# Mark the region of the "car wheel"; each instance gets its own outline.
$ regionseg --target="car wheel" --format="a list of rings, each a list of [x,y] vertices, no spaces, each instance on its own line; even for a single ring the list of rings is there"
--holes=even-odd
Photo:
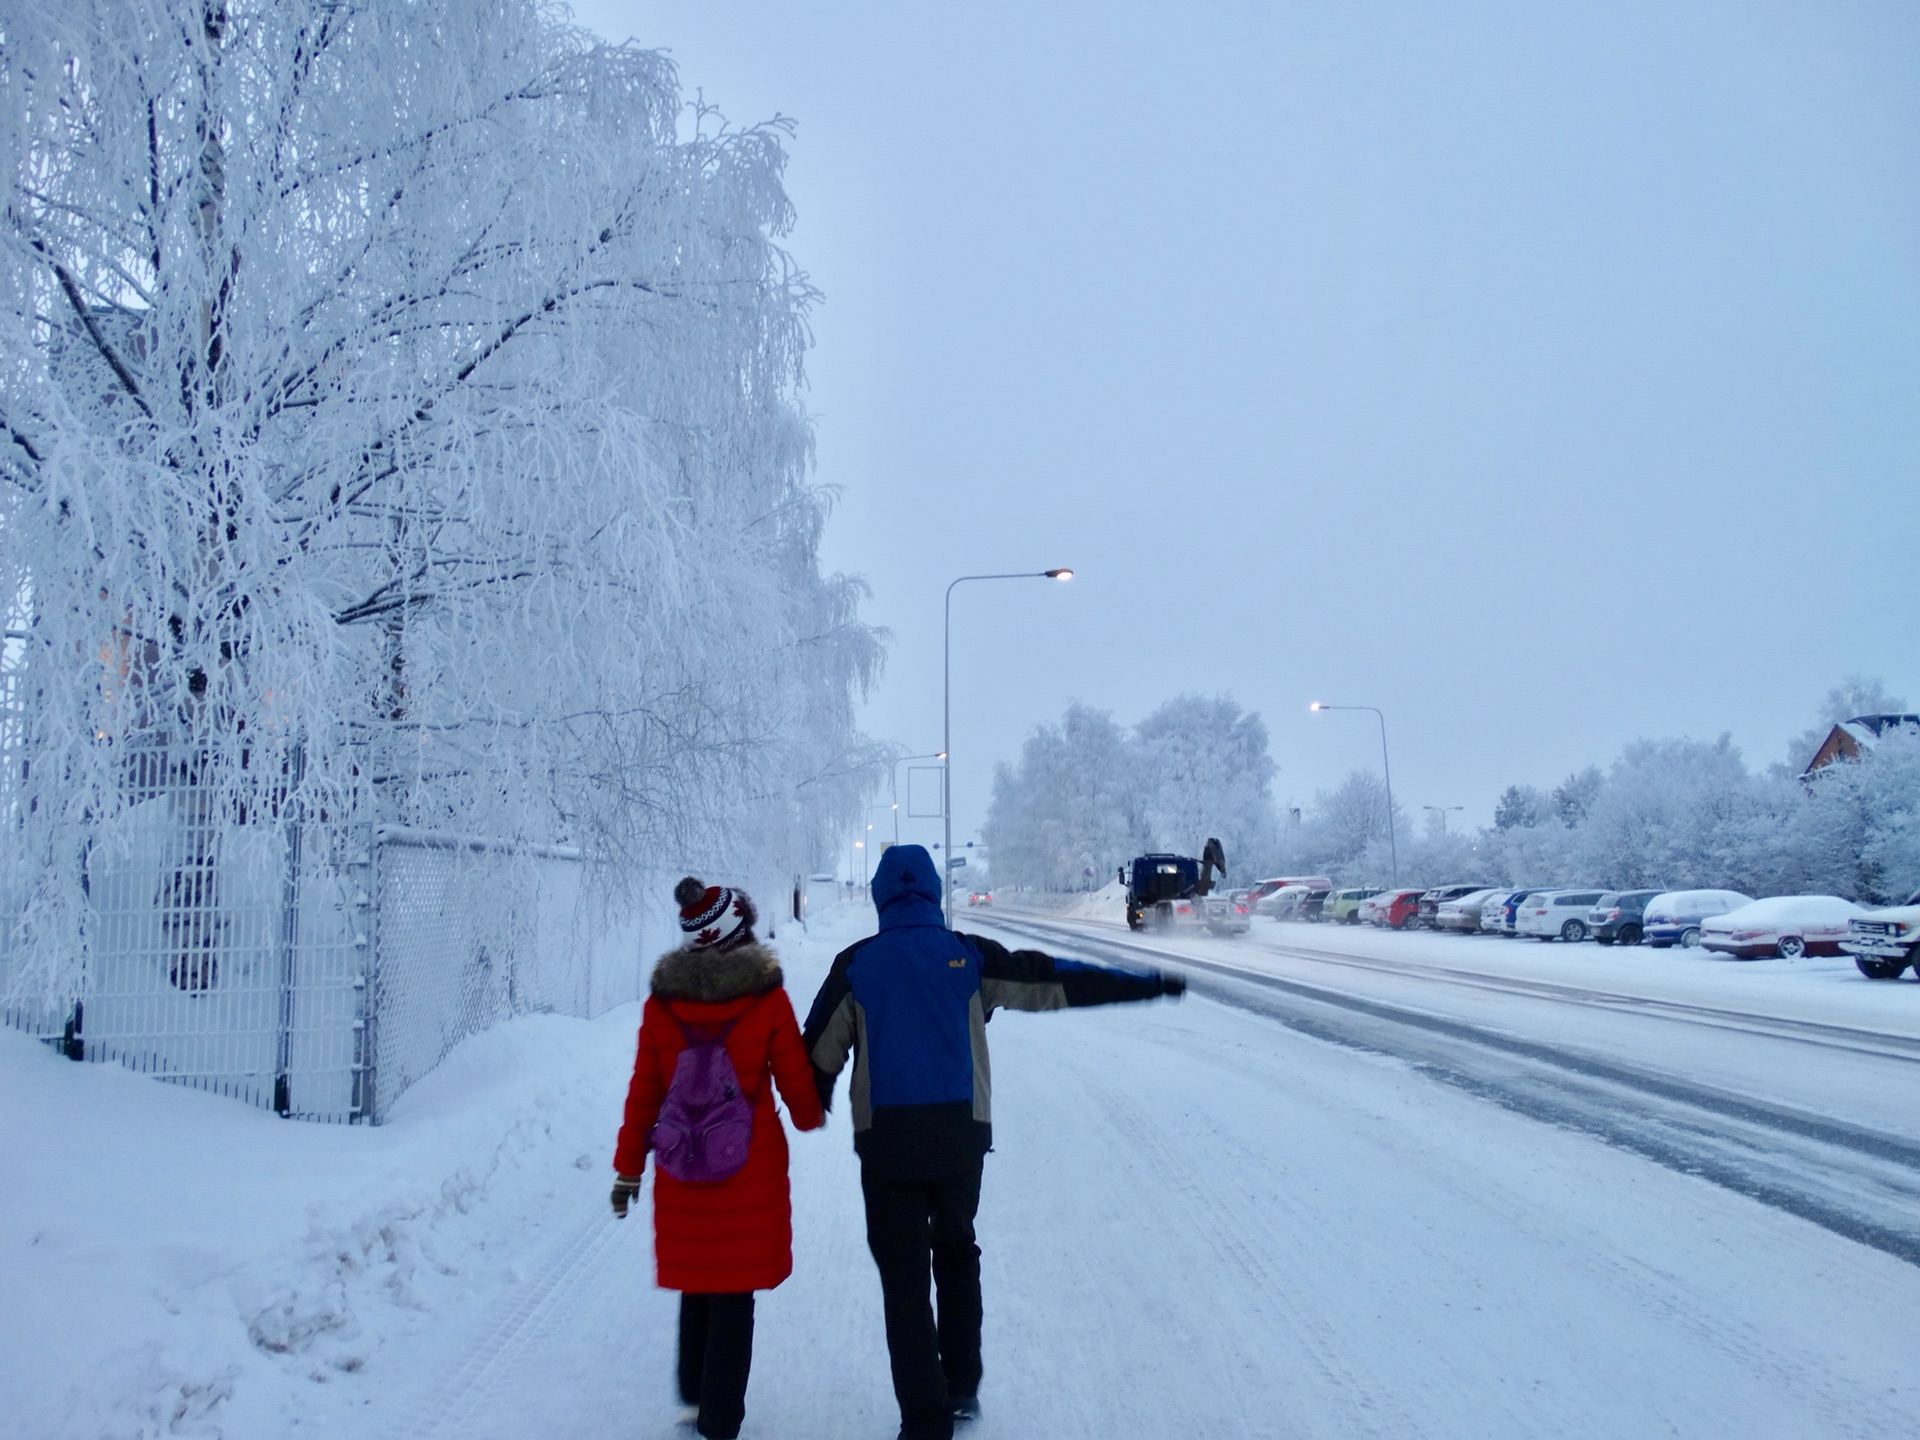
[[[1587,928],[1584,922],[1576,919],[1565,922],[1560,933],[1560,938],[1564,941],[1570,943],[1577,943],[1583,941],[1587,938]]]
[[[1856,957],[1856,966],[1866,978],[1873,980],[1897,980],[1906,969],[1908,962],[1903,959],[1871,959],[1863,957]]]
[[[1802,937],[1782,935],[1778,941],[1775,949],[1781,959],[1797,959],[1804,956],[1806,947]]]
[[[1639,926],[1633,925],[1626,925],[1620,930],[1618,938],[1620,944],[1630,946],[1639,944],[1642,939],[1642,932]]]
[[[1700,943],[1700,930],[1696,927],[1689,927],[1681,932],[1679,942],[1683,948],[1697,948]]]

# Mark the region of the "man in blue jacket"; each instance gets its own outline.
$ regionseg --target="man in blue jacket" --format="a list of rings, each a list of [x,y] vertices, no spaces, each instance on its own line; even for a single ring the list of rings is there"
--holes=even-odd
[[[924,847],[896,844],[882,855],[871,885],[879,932],[839,953],[809,1012],[804,1038],[824,1106],[830,1104],[836,1076],[852,1058],[851,1102],[871,1250],[881,1278],[893,1381],[902,1414],[901,1440],[950,1440],[955,1421],[979,1414],[977,1394],[982,1371],[979,1250],[973,1233],[985,1155],[991,1146],[990,1075],[984,1024],[996,1007],[1038,1011],[1181,995],[1186,985],[1179,976],[1132,973],[1005,947],[987,938],[956,933],[942,922],[938,871]],[[929,1300],[929,1269],[938,1295],[938,1318]]]

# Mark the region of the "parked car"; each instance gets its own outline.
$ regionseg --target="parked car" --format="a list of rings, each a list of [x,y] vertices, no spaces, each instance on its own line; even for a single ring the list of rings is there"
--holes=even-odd
[[[1418,887],[1386,889],[1369,902],[1373,908],[1373,923],[1378,926],[1400,930],[1417,928],[1419,901],[1424,891]]]
[[[1689,948],[1699,945],[1701,924],[1705,919],[1725,913],[1751,903],[1753,898],[1740,892],[1714,889],[1664,892],[1648,901],[1643,914],[1643,929],[1646,942],[1654,949],[1669,948],[1676,944]]]
[[[1326,876],[1282,876],[1258,880],[1249,891],[1249,906],[1256,913],[1268,913],[1261,908],[1261,903],[1280,889],[1291,886],[1299,886],[1332,888],[1332,881]]]
[[[1525,889],[1512,889],[1499,896],[1489,905],[1483,907],[1481,929],[1483,933],[1511,938],[1513,934],[1514,918],[1518,905],[1537,891]]]
[[[1255,912],[1278,920],[1287,921],[1298,919],[1298,906],[1311,891],[1311,887],[1304,885],[1289,885],[1272,892],[1259,901],[1255,907]]]
[[[1482,888],[1443,902],[1437,908],[1434,924],[1437,929],[1461,933],[1474,933],[1480,929],[1483,906],[1495,899],[1504,897],[1504,892],[1488,888]]]
[[[1515,908],[1513,932],[1548,942],[1557,938],[1570,943],[1584,941],[1589,935],[1587,916],[1604,891],[1593,889],[1563,889],[1533,892]]]
[[[1920,890],[1901,906],[1862,911],[1848,921],[1848,935],[1842,943],[1843,950],[1853,956],[1857,967],[1869,979],[1897,980],[1909,964],[1920,963]]]
[[[1600,944],[1638,945],[1643,937],[1642,917],[1647,902],[1661,892],[1652,889],[1604,894],[1587,917],[1591,936]]]
[[[1310,890],[1306,896],[1300,901],[1297,910],[1297,918],[1303,921],[1318,923],[1321,919],[1325,903],[1332,892],[1330,887],[1323,888],[1317,887]]]
[[[1419,923],[1428,928],[1438,928],[1438,910],[1440,905],[1457,900],[1466,895],[1486,888],[1481,883],[1456,883],[1430,888],[1422,896],[1420,904]]]
[[[1847,938],[1849,919],[1863,912],[1855,903],[1835,896],[1773,896],[1704,920],[1699,930],[1702,948],[1747,959],[1775,956],[1792,960],[1803,955],[1841,955],[1840,943]]]
[[[1379,890],[1372,888],[1351,888],[1331,891],[1322,907],[1320,918],[1325,922],[1352,924],[1360,923],[1362,906],[1379,894]]]

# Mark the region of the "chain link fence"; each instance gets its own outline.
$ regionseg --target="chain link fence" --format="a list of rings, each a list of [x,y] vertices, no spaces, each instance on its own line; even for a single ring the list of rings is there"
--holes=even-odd
[[[158,749],[130,756],[125,809],[101,827],[85,858],[86,937],[77,995],[19,995],[10,924],[0,924],[0,1022],[50,1040],[72,1058],[112,1062],[303,1119],[375,1123],[460,1040],[510,1015],[539,1012],[589,1017],[641,994],[645,970],[640,916],[609,911],[586,892],[581,854],[574,850],[274,815],[248,823],[215,813],[191,766]]]

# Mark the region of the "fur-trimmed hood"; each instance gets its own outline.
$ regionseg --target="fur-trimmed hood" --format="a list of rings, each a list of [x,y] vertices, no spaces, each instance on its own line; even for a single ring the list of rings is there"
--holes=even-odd
[[[660,957],[650,979],[651,994],[663,1000],[684,1000],[705,1003],[723,1003],[740,997],[765,993],[783,985],[784,978],[775,953],[757,941],[725,951],[680,948]]]

